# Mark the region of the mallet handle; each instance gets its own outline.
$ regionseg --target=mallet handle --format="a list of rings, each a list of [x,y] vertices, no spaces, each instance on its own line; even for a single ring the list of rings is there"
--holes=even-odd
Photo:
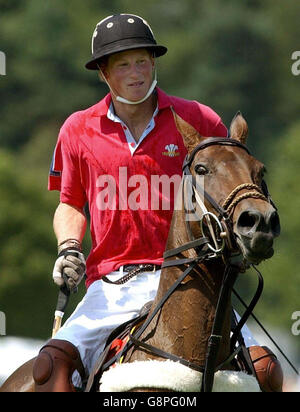
[[[70,290],[67,286],[67,278],[65,274],[63,273],[62,275],[65,282],[64,283],[60,288],[58,296],[57,304],[55,312],[54,322],[52,332],[52,338],[53,338],[61,326],[63,316],[69,300],[70,294]],[[78,254],[75,252],[69,252],[68,255],[72,255],[73,256],[78,257]],[[77,289],[73,292],[77,292]]]

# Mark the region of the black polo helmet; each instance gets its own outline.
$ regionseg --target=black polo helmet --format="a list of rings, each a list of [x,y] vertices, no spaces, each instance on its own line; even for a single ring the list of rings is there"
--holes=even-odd
[[[116,14],[108,17],[102,20],[97,24],[92,37],[92,55],[93,59],[86,63],[85,68],[92,70],[98,70],[98,65],[101,58],[105,57],[118,52],[139,48],[149,48],[153,53],[154,57],[158,57],[163,55],[167,52],[167,48],[157,44],[152,31],[147,22],[141,17],[131,14]]]

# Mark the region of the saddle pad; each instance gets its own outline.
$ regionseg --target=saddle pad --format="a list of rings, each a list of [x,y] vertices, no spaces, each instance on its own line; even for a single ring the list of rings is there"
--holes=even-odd
[[[134,388],[158,388],[172,390],[178,392],[200,392],[202,377],[202,373],[193,370],[179,363],[168,360],[164,361],[148,360],[150,361],[137,361],[130,363],[118,364],[103,373],[100,383],[100,392],[121,392],[128,391]],[[221,370],[215,373],[213,392],[261,392],[256,378],[243,372]]]

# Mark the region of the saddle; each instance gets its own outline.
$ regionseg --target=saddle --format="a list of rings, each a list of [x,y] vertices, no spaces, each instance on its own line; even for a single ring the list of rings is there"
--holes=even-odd
[[[100,389],[98,386],[102,375],[105,370],[105,364],[106,364],[120,353],[128,341],[130,332],[137,329],[143,323],[147,316],[149,312],[153,302],[151,301],[143,306],[138,316],[122,324],[112,331],[112,332],[107,339],[104,349],[96,363],[89,377],[86,385],[85,392],[96,392]]]

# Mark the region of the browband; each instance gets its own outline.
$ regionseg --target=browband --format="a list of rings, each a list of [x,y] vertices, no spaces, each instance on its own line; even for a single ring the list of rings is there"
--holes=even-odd
[[[249,155],[251,154],[248,148],[243,144],[237,140],[229,137],[225,138],[211,137],[206,139],[195,147],[189,155],[188,153],[183,163],[183,170],[188,166],[190,166],[197,152],[210,146],[215,145],[232,146],[236,146],[241,148],[245,150]]]

